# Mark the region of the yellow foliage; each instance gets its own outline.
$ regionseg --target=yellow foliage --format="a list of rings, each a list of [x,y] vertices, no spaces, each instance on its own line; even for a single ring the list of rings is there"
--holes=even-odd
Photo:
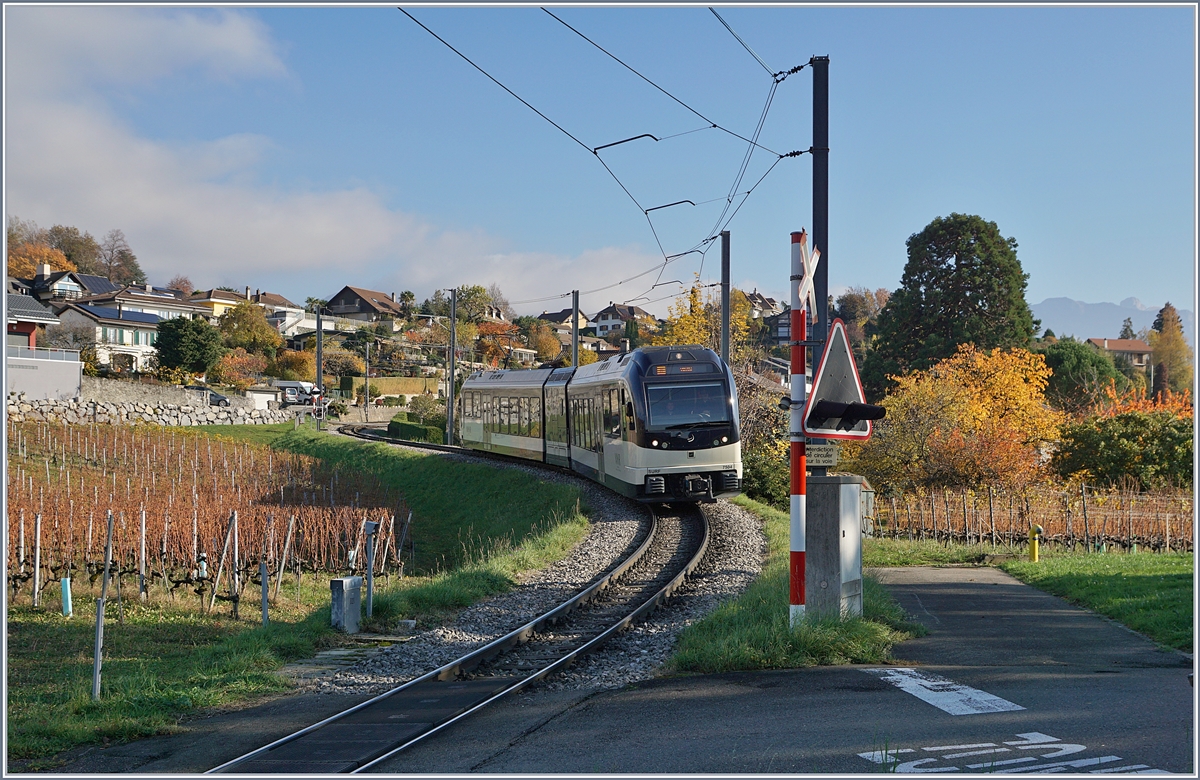
[[[698,279],[670,305],[666,324],[661,333],[653,338],[651,344],[661,346],[699,344],[719,352],[721,332],[721,304],[719,287],[709,287],[704,294]],[[748,298],[741,290],[730,289],[730,360],[735,363],[749,348],[751,325],[750,317],[751,307]]]
[[[42,243],[25,243],[8,247],[7,270],[8,275],[17,278],[26,279],[33,278],[37,272],[37,266],[45,263],[51,266],[52,271],[68,271],[73,272],[77,270],[76,266],[68,260],[62,252]]]
[[[1023,349],[982,351],[966,343],[954,355],[925,370],[894,378],[897,387],[881,402],[888,414],[876,427],[872,440],[844,452],[845,465],[868,476],[874,481],[897,487],[931,487],[960,486],[996,481],[1019,485],[1033,478],[1040,467],[1044,445],[1056,440],[1063,415],[1048,406],[1043,395],[1051,373],[1042,356]]]

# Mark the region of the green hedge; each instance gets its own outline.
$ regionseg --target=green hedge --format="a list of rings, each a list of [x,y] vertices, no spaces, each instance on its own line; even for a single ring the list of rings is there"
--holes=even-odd
[[[400,411],[395,414],[391,419],[391,421],[396,422],[408,422],[409,420],[407,411]]]
[[[441,444],[445,442],[444,430],[433,426],[429,426],[393,419],[388,426],[388,434],[393,437],[407,440]]]

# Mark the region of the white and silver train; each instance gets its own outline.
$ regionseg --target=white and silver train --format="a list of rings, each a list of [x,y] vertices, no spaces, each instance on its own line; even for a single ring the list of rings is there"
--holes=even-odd
[[[636,500],[647,502],[706,502],[740,493],[742,470],[736,389],[730,370],[711,349],[694,346],[645,347],[578,368],[478,371],[464,381],[458,403],[459,435],[463,447],[535,460],[566,467]]]

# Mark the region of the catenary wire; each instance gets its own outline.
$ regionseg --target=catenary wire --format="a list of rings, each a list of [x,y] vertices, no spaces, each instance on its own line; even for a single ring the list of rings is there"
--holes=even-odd
[[[546,8],[542,8],[546,13],[583,39],[637,76],[692,113],[710,124],[710,129],[718,129],[741,140],[751,142],[747,138],[716,123],[629,65],[571,25]],[[765,151],[775,152],[762,146]]]
[[[708,8],[713,14],[730,33],[763,68],[770,75],[775,79],[776,75],[765,63],[746,43],[715,10],[713,7]]]
[[[402,13],[502,89],[594,156],[645,217],[660,252],[664,258],[662,262],[638,274],[598,288],[580,292],[581,296],[612,289],[658,270],[659,274],[650,290],[657,286],[666,267],[679,258],[694,253],[701,254],[701,270],[707,250],[699,253],[698,248],[712,242],[717,236],[711,235],[687,251],[668,256],[647,211],[597,152],[510,89],[444,39],[414,17],[402,7],[397,7]],[[762,128],[781,74],[773,74],[773,85],[755,132],[753,139],[748,139],[716,124],[647,78],[546,9],[542,9],[555,19],[654,87],[710,124],[709,128],[700,128],[664,137],[670,138],[710,129],[719,129],[748,143],[748,149],[731,190],[731,194],[726,196],[726,206],[716,224],[720,225],[734,198],[739,194],[735,192],[743,177],[755,147],[775,154],[777,158],[754,186],[743,194],[741,202],[724,224],[728,225],[753,191],[781,159],[798,155],[804,152],[780,154],[756,143]],[[568,292],[534,299],[510,302],[510,305],[544,302],[564,298],[572,294]],[[784,77],[798,71],[805,66],[800,66],[785,73]]]

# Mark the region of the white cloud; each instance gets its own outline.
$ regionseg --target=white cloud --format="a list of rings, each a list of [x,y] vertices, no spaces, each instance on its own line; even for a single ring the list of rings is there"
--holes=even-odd
[[[365,188],[326,190],[284,190],[257,182],[256,166],[275,143],[262,135],[238,134],[196,143],[176,144],[139,137],[100,97],[95,85],[129,86],[168,76],[177,69],[200,66],[217,78],[279,76],[286,72],[265,29],[254,19],[234,13],[151,12],[116,8],[9,8],[6,57],[9,68],[6,151],[8,213],[44,224],[73,224],[98,236],[117,226],[124,231],[151,281],[162,282],[181,272],[202,287],[246,284],[294,298],[329,295],[347,283],[386,291],[412,289],[420,298],[437,288],[465,284],[498,284],[513,301],[600,287],[652,267],[657,258],[632,247],[589,250],[576,257],[515,251],[502,239],[481,232],[444,231],[423,218],[388,208],[378,193]],[[584,299],[581,306],[588,311],[638,295],[652,283],[652,275]],[[546,309],[569,305],[569,298],[546,303]],[[535,304],[518,309],[541,311]]]

